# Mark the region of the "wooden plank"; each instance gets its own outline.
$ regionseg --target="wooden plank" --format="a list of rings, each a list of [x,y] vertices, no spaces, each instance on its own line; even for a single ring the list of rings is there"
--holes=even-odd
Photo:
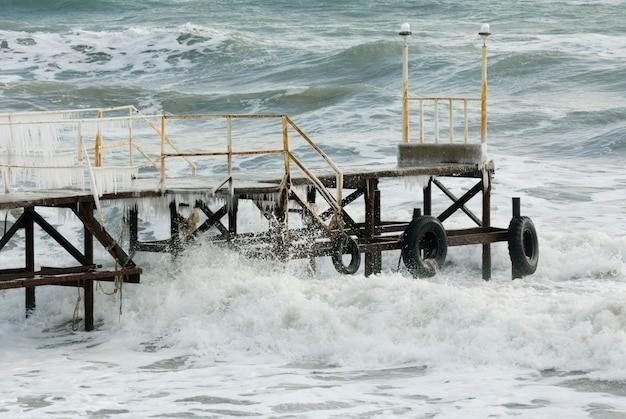
[[[9,289],[34,287],[48,285],[59,285],[63,283],[69,283],[73,282],[78,283],[85,280],[103,280],[109,278],[113,278],[121,275],[126,277],[125,282],[131,282],[133,278],[139,276],[142,272],[142,268],[132,267],[117,270],[76,273],[61,275],[40,275],[30,278],[17,279],[6,281],[0,281],[0,290]]]

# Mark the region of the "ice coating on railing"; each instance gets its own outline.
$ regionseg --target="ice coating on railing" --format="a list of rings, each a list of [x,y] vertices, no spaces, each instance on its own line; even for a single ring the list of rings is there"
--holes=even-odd
[[[0,172],[4,193],[14,190],[51,189],[89,189],[92,175],[99,194],[114,193],[131,185],[132,178],[137,175],[137,167],[122,164],[128,159],[132,161],[132,144],[132,116],[137,112],[133,107],[121,107],[102,110],[94,109],[83,109],[63,111],[0,114]],[[110,117],[104,112],[115,112],[116,116]]]

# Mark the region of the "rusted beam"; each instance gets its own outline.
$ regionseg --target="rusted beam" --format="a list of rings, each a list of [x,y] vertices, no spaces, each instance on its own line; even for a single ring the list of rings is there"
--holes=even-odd
[[[34,211],[34,207],[24,208],[25,220],[24,218],[25,238],[25,267],[27,272],[34,272],[35,268],[34,236],[34,223],[32,215]],[[27,287],[25,290],[25,312],[27,317],[33,312],[36,306],[35,287]]]
[[[347,196],[343,200],[342,198],[342,203],[341,207],[343,208],[354,201],[366,192],[364,187],[359,187],[353,192]],[[334,208],[331,207],[320,214],[320,217],[325,220],[335,212]]]
[[[135,267],[131,267],[109,271],[102,271],[79,273],[60,275],[44,275],[27,278],[16,279],[8,281],[0,281],[0,290],[22,288],[33,288],[46,285],[58,285],[70,283],[78,284],[81,286],[79,281],[90,280],[105,281],[112,280],[117,276],[124,276],[124,282],[130,282],[135,283],[134,278],[138,278],[142,271],[142,269]]]
[[[129,235],[129,250],[132,251],[137,250],[137,245],[139,241],[138,238],[138,209],[136,205],[129,209],[128,213]]]
[[[94,330],[94,287],[92,279],[88,279],[84,281],[83,289],[84,297],[84,323],[85,331],[90,331]]]
[[[380,190],[378,189],[379,179],[368,179],[366,182],[366,192],[364,197],[365,205],[365,223],[364,236],[371,239],[376,233],[376,227],[380,221]],[[382,265],[382,253],[378,250],[369,248],[365,252],[365,265],[364,270],[365,276],[380,273]]]
[[[75,259],[82,264],[90,264],[86,257],[72,244],[64,237],[51,225],[39,214],[35,211],[33,209],[30,213],[30,215],[37,224],[53,239]]]
[[[491,201],[491,172],[486,171],[483,179],[481,183],[483,193],[482,196],[482,225],[486,228],[490,227],[491,223],[490,211]],[[491,248],[489,243],[484,243],[482,247],[482,278],[486,281],[491,279]]]
[[[433,179],[433,183],[449,198],[454,202],[458,201],[459,198],[457,197],[450,191],[439,181],[437,179]],[[482,221],[470,210],[463,204],[460,208],[463,212],[479,226],[482,226]]]
[[[24,228],[26,215],[25,213],[22,213],[18,219],[11,227],[3,236],[0,240],[0,249],[1,251],[19,229]]]
[[[423,190],[423,214],[426,215],[431,215],[432,213],[432,177],[430,177],[427,185]]]
[[[215,226],[220,232],[225,239],[228,235],[228,230],[220,221],[228,212],[226,204],[214,213],[204,202],[198,201],[196,203],[196,207],[203,211],[207,217],[207,220],[196,229],[193,234],[197,236],[197,232],[204,232],[208,231],[211,227]]]
[[[170,247],[172,254],[176,255],[181,249],[180,232],[180,222],[177,207],[176,201],[174,200],[169,203],[170,217]]]
[[[84,326],[86,331],[92,331],[94,328],[94,288],[93,279],[86,279],[83,286],[84,300]],[[93,266],[94,259],[93,244],[93,236],[89,230],[84,227],[83,241],[84,249],[84,265],[89,265]]]
[[[74,209],[73,210],[85,227],[102,245],[105,249],[121,267],[131,267],[136,265],[121,247],[110,235],[100,223],[93,217],[93,207],[88,205],[80,204],[78,210]]]
[[[457,200],[449,207],[437,217],[441,222],[442,222],[448,218],[468,202],[472,198],[478,193],[482,190],[482,182],[479,182],[462,196]]]
[[[239,200],[237,196],[233,196],[230,203],[228,207],[228,237],[230,238],[237,235],[237,224],[238,206]]]

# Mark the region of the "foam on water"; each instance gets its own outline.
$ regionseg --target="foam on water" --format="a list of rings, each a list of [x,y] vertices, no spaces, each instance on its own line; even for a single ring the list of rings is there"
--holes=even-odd
[[[491,22],[490,54],[489,153],[497,168],[492,187],[492,225],[507,227],[511,214],[510,196],[522,197],[522,214],[532,217],[539,233],[540,261],[536,275],[511,282],[506,243],[493,244],[493,281],[480,281],[480,247],[451,248],[444,271],[430,280],[412,280],[403,269],[397,272],[398,252],[384,254],[384,273],[372,278],[336,275],[327,259],[321,261],[318,273],[312,276],[304,260],[282,266],[270,261],[252,261],[199,241],[175,260],[165,255],[137,254],[137,263],[146,268],[141,285],[124,285],[120,317],[120,296],[96,292],[96,332],[71,331],[77,290],[51,287],[37,289],[37,310],[29,319],[23,319],[23,291],[0,292],[0,368],[4,373],[0,417],[162,416],[443,417],[612,417],[626,413],[626,297],[626,175],[624,171],[624,1],[494,2],[404,2],[389,0],[362,4],[339,2],[238,2],[237,6],[189,0],[173,2],[73,1],[52,5],[45,1],[8,2],[3,12],[0,48],[0,108],[6,111],[134,104],[151,112],[286,112],[340,165],[394,164],[400,132],[400,41],[396,34],[399,23],[409,21],[414,29],[410,52],[411,90],[417,94],[479,95],[480,41],[475,33],[481,21]],[[407,220],[420,197],[419,185],[383,182],[384,219]],[[142,239],[168,237],[167,201],[143,204]],[[39,209],[65,235],[80,244],[83,232],[71,214]],[[37,243],[47,250],[37,255],[36,264],[55,266],[72,258],[43,236]],[[21,233],[0,252],[1,267],[23,266]],[[122,215],[133,200],[102,209],[113,236],[121,237]],[[260,215],[244,218],[242,230],[253,231],[266,222]],[[271,162],[245,160],[240,169],[269,169]],[[457,216],[445,221],[449,227],[468,227],[467,219]],[[0,213],[0,226],[16,221],[19,212]],[[433,200],[434,212],[444,210],[445,196]],[[461,180],[448,187],[460,195],[467,185]],[[97,261],[107,261],[105,249],[96,248]],[[480,202],[471,201],[467,206],[479,214]],[[350,212],[358,220],[364,216],[359,208]]]

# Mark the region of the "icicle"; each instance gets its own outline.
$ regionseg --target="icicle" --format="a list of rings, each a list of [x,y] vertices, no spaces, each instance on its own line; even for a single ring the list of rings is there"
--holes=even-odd
[[[414,189],[417,184],[421,189],[425,189],[428,185],[430,180],[436,178],[433,176],[422,175],[418,176],[407,176],[403,177],[405,188],[409,190]]]

